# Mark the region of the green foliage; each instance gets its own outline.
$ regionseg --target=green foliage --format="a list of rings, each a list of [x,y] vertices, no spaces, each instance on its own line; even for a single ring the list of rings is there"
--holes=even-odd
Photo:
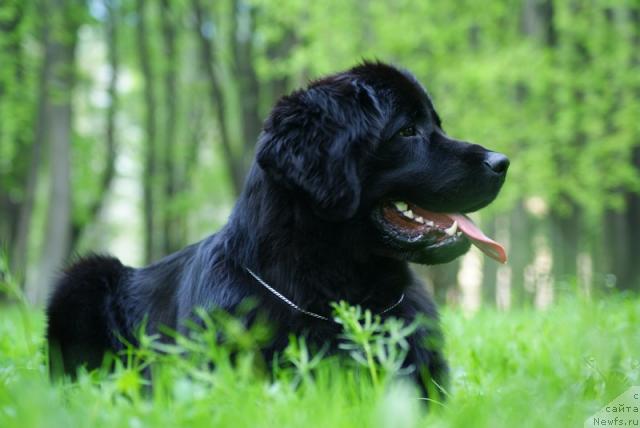
[[[335,315],[335,321],[344,328],[341,337],[345,341],[340,344],[340,348],[346,351],[358,363],[367,369],[375,386],[380,383],[380,373],[387,376],[402,372],[402,364],[409,350],[407,339],[418,327],[419,321],[406,325],[402,320],[391,318],[382,323],[381,316],[373,315],[370,310],[362,310],[359,306],[355,307],[348,305],[345,301],[334,305]]]
[[[365,59],[391,62],[413,71],[431,93],[449,134],[508,154],[512,161],[507,182],[499,198],[480,214],[484,223],[503,220],[533,198],[546,208],[534,221],[551,223],[563,219],[577,219],[579,243],[553,249],[554,271],[564,250],[576,248],[592,257],[595,274],[614,273],[633,289],[640,274],[626,254],[633,251],[633,244],[614,245],[610,259],[599,250],[615,232],[603,228],[614,210],[628,217],[619,235],[638,233],[632,222],[640,188],[638,161],[640,150],[640,6],[632,1],[593,0],[576,2],[545,0],[456,1],[450,2],[404,0],[385,1],[223,0],[214,2],[186,0],[145,2],[144,17],[139,16],[135,0],[60,1],[58,9],[51,2],[10,0],[0,3],[0,239],[12,252],[14,271],[31,272],[41,253],[44,225],[52,208],[47,203],[51,133],[42,102],[48,92],[58,101],[69,100],[73,118],[70,132],[72,216],[75,250],[113,251],[114,247],[135,249],[146,237],[141,223],[148,220],[156,248],[146,258],[157,258],[215,231],[225,220],[252,158],[254,143],[262,121],[279,96],[324,74],[345,69]],[[59,43],[77,42],[74,56],[46,74],[46,23],[55,28],[51,36]],[[527,229],[502,231],[517,251],[525,252],[540,235],[546,243],[554,240],[547,231]],[[114,179],[105,185],[103,177],[109,168],[106,125],[111,112],[115,118]],[[118,82],[116,103],[107,88],[112,71],[110,51],[116,52]],[[115,213],[124,205],[137,207],[139,221],[121,220]],[[75,78],[71,90],[56,91],[56,76],[70,74]],[[148,46],[149,72],[141,69],[139,39]],[[154,109],[153,141],[147,141],[146,115]],[[152,150],[157,164],[151,169],[144,160]],[[202,25],[197,25],[195,5],[202,4]],[[156,102],[149,103],[144,96],[147,82]],[[514,282],[521,281],[523,267],[514,267]],[[124,256],[126,262],[136,264],[146,257]],[[43,19],[41,10],[45,5],[56,10]],[[532,265],[534,251],[522,258],[524,265]],[[31,227],[16,229],[23,215]],[[149,202],[142,196],[146,189],[155,201]],[[208,44],[209,57],[203,53],[202,41]],[[30,198],[38,201],[34,210],[29,209]],[[137,32],[144,20],[145,38]],[[532,217],[526,209],[516,216]],[[575,266],[567,274],[576,276]]]

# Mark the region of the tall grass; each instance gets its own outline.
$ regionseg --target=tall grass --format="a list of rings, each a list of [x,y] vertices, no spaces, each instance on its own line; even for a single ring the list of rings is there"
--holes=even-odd
[[[18,303],[0,308],[0,427],[177,427],[370,427],[462,426],[473,427],[582,426],[584,419],[630,386],[640,384],[640,303],[636,298],[609,298],[595,302],[566,298],[545,312],[524,309],[506,313],[485,310],[468,319],[450,308],[443,313],[447,355],[452,365],[452,381],[445,400],[426,406],[412,384],[395,377],[406,348],[403,341],[412,326],[382,323],[363,312],[343,305],[335,308],[344,328],[344,357],[329,356],[309,348],[303,339],[292,337],[285,353],[269,368],[256,350],[269,333],[261,325],[249,330],[225,315],[205,318],[207,328],[188,337],[178,337],[175,345],[161,344],[152,336],[141,336],[142,349],[129,352],[127,362],[110,371],[82,372],[75,382],[50,383],[45,363],[43,314]],[[224,344],[219,345],[220,329],[226,332]],[[148,387],[148,372],[153,380],[153,387]]]

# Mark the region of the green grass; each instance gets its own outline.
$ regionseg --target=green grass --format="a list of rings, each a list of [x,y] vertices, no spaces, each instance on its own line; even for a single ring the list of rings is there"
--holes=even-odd
[[[374,383],[370,371],[344,367],[345,359],[317,358],[307,353],[303,343],[292,346],[274,380],[256,363],[255,344],[256,332],[238,332],[238,339],[222,350],[206,348],[206,341],[183,341],[182,345],[210,354],[207,358],[194,351],[189,358],[175,354],[175,348],[162,357],[147,351],[145,362],[134,361],[129,368],[121,367],[111,374],[97,372],[81,375],[77,382],[50,384],[43,360],[42,313],[16,306],[0,307],[0,427],[172,427],[177,426],[200,427],[372,427],[453,426],[473,427],[582,426],[586,417],[632,385],[640,385],[640,301],[633,298],[609,298],[594,302],[566,299],[547,311],[519,310],[506,313],[486,310],[468,319],[455,310],[444,310],[443,323],[447,340],[446,352],[452,367],[452,380],[446,401],[426,408],[410,385],[387,380],[381,375]],[[139,367],[153,360],[154,389],[145,388]],[[208,370],[207,359],[216,360],[216,370]],[[239,351],[240,356],[230,363],[229,351]],[[377,359],[378,375],[385,372]]]

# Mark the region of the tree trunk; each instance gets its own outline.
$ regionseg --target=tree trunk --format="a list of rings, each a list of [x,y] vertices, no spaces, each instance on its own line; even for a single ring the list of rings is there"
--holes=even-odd
[[[525,270],[529,264],[533,261],[535,254],[533,247],[534,224],[530,214],[526,211],[523,201],[519,201],[513,209],[510,216],[509,227],[509,233],[512,250],[509,256],[509,264],[511,268],[510,294],[512,307],[529,303],[533,301],[532,295],[536,290],[525,290]]]
[[[556,282],[563,281],[573,284],[578,281],[578,255],[580,246],[584,244],[581,231],[583,227],[583,209],[575,201],[570,192],[561,192],[558,198],[560,203],[564,202],[568,208],[567,212],[562,212],[552,209],[550,214],[551,240],[553,259],[553,275]],[[571,118],[573,135],[565,142],[563,150],[558,147],[555,154],[556,171],[570,171],[576,159],[561,152],[569,147],[573,153],[581,153],[586,137],[584,130],[584,120],[581,110],[577,109]],[[576,71],[588,69],[590,62],[589,52],[583,40],[576,38],[572,40],[568,37],[571,46],[576,56]],[[571,82],[573,102],[577,105],[584,105],[584,88],[578,84]],[[582,6],[577,2],[571,6],[579,10]],[[549,26],[553,26],[552,15],[549,15]],[[561,175],[558,180],[564,179]]]
[[[604,279],[605,286],[609,287],[624,288],[628,273],[630,263],[634,263],[638,258],[628,254],[630,243],[630,234],[628,228],[626,207],[624,211],[617,212],[609,209],[605,214],[604,234],[603,245],[604,248],[599,259],[598,270],[606,275]]]
[[[145,261],[149,263],[158,257],[159,253],[156,238],[156,230],[157,226],[155,196],[154,191],[157,179],[156,174],[157,163],[156,132],[156,100],[154,88],[154,74],[148,40],[150,39],[145,16],[146,0],[136,0],[136,11],[138,19],[137,32],[138,53],[144,80],[145,120],[145,132],[146,136],[144,170],[143,176],[144,220],[145,239],[144,244]]]
[[[614,287],[621,290],[640,291],[640,265],[637,261],[640,253],[640,195],[636,192],[629,191],[625,189],[618,189],[617,192],[621,193],[625,202],[623,209],[617,211],[610,209],[604,213],[604,229],[599,243],[596,247],[597,258],[595,256],[596,272],[605,274],[604,281],[605,286]],[[635,49],[630,49],[629,68],[638,72],[640,65],[640,7],[631,7],[628,12],[632,30],[631,37],[631,44]],[[640,134],[636,133],[630,161],[636,170],[640,171]],[[614,116],[619,105],[615,104],[607,113],[607,131],[612,132],[616,131]],[[610,25],[615,25],[614,19],[614,12],[610,9],[605,9],[605,15]],[[640,96],[640,86],[636,85],[628,89],[637,100]]]
[[[254,145],[261,130],[262,123],[259,112],[260,86],[254,64],[253,55],[255,24],[255,7],[245,0],[234,0],[231,19],[234,24],[232,36],[234,48],[233,50],[239,85],[243,125],[244,153],[242,162],[244,170],[248,170],[252,158]]]
[[[170,0],[161,0],[161,16],[165,63],[164,76],[164,83],[165,107],[166,115],[165,119],[163,152],[164,168],[163,204],[164,208],[163,223],[163,250],[166,255],[179,249],[182,245],[179,223],[172,203],[176,195],[177,179],[175,165],[177,161],[176,151],[177,141],[176,135],[177,131],[176,123],[179,109],[179,93],[177,89],[177,75],[176,30]]]
[[[625,290],[640,292],[640,265],[637,261],[640,253],[640,196],[633,193],[629,193],[627,203],[626,223],[628,228],[629,238],[629,246],[627,252],[627,257],[629,260],[628,269],[619,284],[619,288]],[[636,149],[638,153],[640,150]]]
[[[9,250],[8,258],[10,271],[20,280],[24,279],[28,233],[30,224],[42,143],[42,135],[36,135],[35,142],[31,137],[33,114],[29,106],[29,115],[17,114],[18,117],[12,119],[14,132],[9,132],[0,117],[0,144],[7,141],[17,146],[15,157],[12,161],[7,180],[11,182],[0,189],[0,245]],[[12,15],[4,15],[0,19],[0,34],[3,39],[0,49],[4,51],[1,55],[9,61],[5,66],[12,70],[4,75],[5,80],[0,78],[0,97],[6,97],[5,102],[10,102],[13,110],[26,109],[19,103],[24,103],[24,99],[33,88],[25,82],[23,42],[23,30],[26,6],[18,2],[14,2]],[[50,68],[46,58],[42,68],[42,75],[49,73]],[[11,192],[12,186],[19,186],[19,192]]]
[[[578,272],[577,269],[577,261],[579,246],[580,229],[581,227],[579,210],[574,206],[571,213],[559,213],[552,210],[549,217],[551,243],[553,258],[553,266],[552,271],[555,282],[561,282],[570,283],[576,280]]]
[[[118,95],[117,90],[119,71],[119,62],[117,32],[118,19],[117,6],[113,0],[104,0],[104,4],[107,14],[105,25],[106,29],[106,35],[107,53],[110,70],[110,76],[107,91],[109,98],[109,104],[106,114],[105,138],[106,150],[106,156],[104,168],[100,182],[100,186],[95,198],[89,208],[88,221],[83,223],[73,223],[70,249],[75,249],[85,230],[89,224],[99,216],[115,175],[116,149],[115,123],[118,106]]]
[[[299,41],[294,28],[287,28],[283,30],[282,39],[268,47],[266,52],[267,56],[271,62],[276,62],[281,61],[290,56],[293,49]],[[273,102],[283,96],[288,90],[290,85],[291,75],[282,73],[282,75],[272,78],[267,85],[268,99],[269,108]]]
[[[626,222],[628,230],[629,245],[626,254],[629,261],[627,273],[620,283],[620,288],[640,292],[640,265],[637,261],[640,256],[640,195],[636,192],[628,192],[626,198]],[[640,72],[640,7],[634,6],[630,12],[630,18],[633,30],[632,43],[633,47],[630,62],[630,67],[638,73]],[[640,132],[635,132],[635,146],[632,151],[632,163],[640,175]],[[640,97],[640,85],[636,84],[632,90],[637,101]]]
[[[5,102],[14,108],[12,96],[19,82],[20,66],[20,61],[22,57],[21,40],[18,29],[21,23],[23,15],[23,8],[18,5],[10,4],[6,6],[0,5],[0,62],[5,70],[0,76],[0,109]],[[15,226],[17,222],[20,203],[19,199],[11,194],[14,180],[23,175],[24,168],[19,161],[17,168],[13,161],[11,167],[8,171],[4,168],[0,169],[0,256],[4,255],[3,250],[11,248],[15,239]],[[0,114],[0,153],[4,152],[1,147],[5,144],[13,145],[18,143],[14,141],[14,135],[9,132],[9,122]],[[16,152],[15,158],[19,156],[20,147]],[[19,179],[15,181],[23,181]]]
[[[210,94],[210,100],[217,119],[221,142],[225,159],[230,175],[234,192],[236,195],[241,192],[244,181],[244,177],[243,158],[235,153],[229,134],[227,115],[223,94],[219,84],[220,81],[214,66],[215,60],[213,45],[210,35],[206,33],[206,26],[211,23],[202,4],[201,0],[192,0],[192,5],[196,21],[196,30],[201,52],[201,60],[208,83]]]
[[[553,208],[549,215],[549,230],[552,255],[552,270],[553,278],[556,284],[560,281],[575,281],[578,277],[578,254],[581,243],[582,209],[576,204],[571,195],[561,191],[555,205],[560,206],[563,202],[569,207],[567,212],[561,212]],[[556,49],[558,41],[557,31],[554,25],[554,5],[552,0],[544,0],[541,9],[545,43],[549,49]],[[574,134],[564,145],[565,152],[567,146],[573,147],[578,153],[584,142],[585,137],[582,128],[582,118],[579,114],[572,118]],[[574,160],[559,150],[559,146],[554,145],[554,155],[555,171],[569,171]],[[549,87],[550,100],[548,109],[550,126],[555,126],[557,109],[555,102],[556,96],[555,87]],[[578,56],[581,67],[586,68],[589,61],[584,47],[579,40],[574,40],[573,47]],[[581,105],[583,96],[582,88],[575,85],[573,93],[576,105]],[[557,180],[562,181],[564,177],[560,176]]]
[[[457,276],[461,265],[461,257],[449,263],[429,267],[428,272],[429,278],[432,284],[434,297],[436,301],[442,304],[446,304],[449,303],[458,304],[460,299],[460,291],[458,287],[458,280]]]
[[[50,196],[44,244],[37,282],[27,287],[27,297],[36,304],[43,303],[56,272],[65,261],[69,251],[71,224],[70,153],[72,121],[71,96],[74,84],[74,66],[78,24],[76,18],[78,13],[74,2],[63,0],[52,0],[49,15],[51,22],[51,31],[45,42],[45,51],[49,52],[51,64],[51,79],[46,83],[49,94],[45,115],[48,119],[45,123],[45,133],[50,149]]]

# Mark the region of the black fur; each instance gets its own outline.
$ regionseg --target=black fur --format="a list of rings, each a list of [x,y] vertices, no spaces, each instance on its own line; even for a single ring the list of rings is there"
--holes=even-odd
[[[466,239],[447,248],[417,248],[390,243],[377,228],[372,213],[385,200],[408,199],[432,211],[465,212],[478,209],[492,201],[502,185],[504,174],[486,167],[487,149],[446,137],[428,94],[408,72],[380,63],[368,63],[312,83],[306,88],[281,99],[268,117],[258,143],[256,159],[248,175],[245,187],[226,225],[218,233],[140,270],[126,267],[114,258],[94,256],[80,261],[65,271],[55,288],[48,307],[48,337],[52,350],[59,350],[64,371],[72,373],[81,363],[96,368],[105,352],[121,349],[120,337],[133,341],[133,333],[144,318],[151,333],[162,325],[185,332],[185,320],[193,318],[194,308],[233,310],[246,298],[254,297],[276,327],[273,343],[264,351],[268,355],[285,347],[289,333],[306,334],[311,342],[335,344],[338,328],[333,324],[297,312],[270,293],[245,271],[248,267],[284,295],[309,311],[329,315],[329,302],[344,300],[380,312],[406,293],[403,303],[386,315],[410,320],[421,314],[437,321],[437,312],[427,293],[408,267],[407,259],[429,264],[448,261],[468,250]],[[435,327],[418,331],[411,339],[412,350],[407,363],[443,382],[447,368],[439,348],[426,346],[425,342],[440,343],[440,331]],[[415,125],[416,135],[403,136],[399,131]]]

